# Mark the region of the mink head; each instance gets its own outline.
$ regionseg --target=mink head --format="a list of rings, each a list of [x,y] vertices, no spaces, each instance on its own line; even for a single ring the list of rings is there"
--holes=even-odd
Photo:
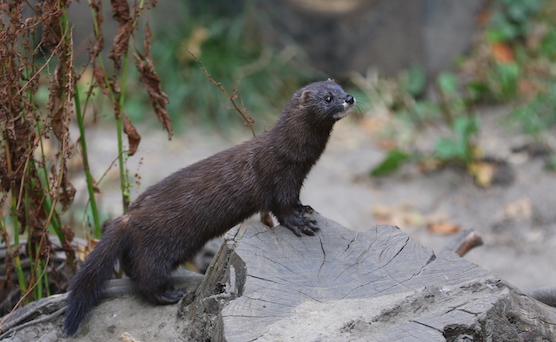
[[[328,81],[318,82],[312,83],[299,90],[299,106],[312,114],[312,120],[333,123],[339,120],[348,114],[353,108],[355,104],[355,98],[344,91],[340,85],[329,79]]]

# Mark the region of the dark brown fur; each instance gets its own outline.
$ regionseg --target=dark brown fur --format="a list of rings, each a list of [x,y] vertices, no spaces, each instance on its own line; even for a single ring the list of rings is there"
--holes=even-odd
[[[173,289],[168,283],[168,278],[173,270],[185,261],[192,259],[209,239],[222,235],[231,228],[259,211],[268,211],[274,214],[280,223],[299,236],[312,235],[318,230],[317,223],[304,215],[311,208],[300,204],[299,196],[303,181],[324,150],[334,123],[350,111],[355,102],[353,97],[345,93],[339,85],[330,80],[310,84],[295,93],[273,129],[241,144],[221,152],[176,172],[146,190],[130,207],[126,214],[108,223],[103,237],[73,280],[66,313],[65,328],[68,335],[73,335],[88,311],[97,304],[111,275],[114,263],[119,259],[126,274],[137,283],[139,290],[144,297],[154,303],[165,304],[175,303],[182,297],[183,291]]]

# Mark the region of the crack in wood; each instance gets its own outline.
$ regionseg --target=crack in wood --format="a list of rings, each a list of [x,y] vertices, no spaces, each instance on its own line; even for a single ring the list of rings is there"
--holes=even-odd
[[[344,253],[351,247],[352,243],[356,242],[357,239],[359,235],[359,233],[356,233],[355,237],[348,243],[344,251],[342,252]]]
[[[439,332],[443,334],[443,330],[441,330],[437,328],[424,323],[420,322],[416,320],[412,320],[408,321],[414,323],[419,324],[426,327],[434,330]]]

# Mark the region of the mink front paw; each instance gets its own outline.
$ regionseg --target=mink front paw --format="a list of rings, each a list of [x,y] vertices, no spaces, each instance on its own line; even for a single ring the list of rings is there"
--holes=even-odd
[[[296,235],[301,238],[302,233],[306,235],[313,236],[319,229],[316,221],[310,218],[301,215],[297,215],[289,219],[284,220],[281,224],[292,231]]]

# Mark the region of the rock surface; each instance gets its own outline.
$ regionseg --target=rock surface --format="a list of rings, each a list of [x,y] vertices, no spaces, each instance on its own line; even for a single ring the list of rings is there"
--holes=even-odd
[[[478,32],[477,17],[486,2],[482,0],[421,0],[417,1],[387,0],[316,1],[312,0],[280,1],[264,0],[257,2],[257,17],[264,18],[260,23],[261,31],[279,46],[286,46],[293,41],[307,54],[313,66],[327,74],[337,78],[349,78],[354,71],[366,76],[370,68],[378,69],[382,73],[393,75],[404,69],[417,65],[423,68],[431,78],[439,72],[453,67],[454,59],[463,54],[470,48],[473,35]]]
[[[231,230],[198,289],[193,291],[196,277],[186,280],[191,292],[176,306],[154,306],[146,304],[136,296],[127,296],[106,300],[95,309],[72,341],[100,341],[115,340],[126,333],[137,341],[164,340],[229,341],[538,341],[556,340],[556,310],[523,295],[520,291],[477,266],[448,251],[437,256],[431,250],[421,246],[395,226],[377,226],[363,233],[356,233],[316,214],[321,230],[316,236],[298,238],[282,227],[270,229],[258,222]],[[62,317],[53,315],[52,319],[8,333],[3,341],[64,340],[61,333]],[[41,311],[47,314],[63,309],[63,301],[58,298],[59,307]]]

